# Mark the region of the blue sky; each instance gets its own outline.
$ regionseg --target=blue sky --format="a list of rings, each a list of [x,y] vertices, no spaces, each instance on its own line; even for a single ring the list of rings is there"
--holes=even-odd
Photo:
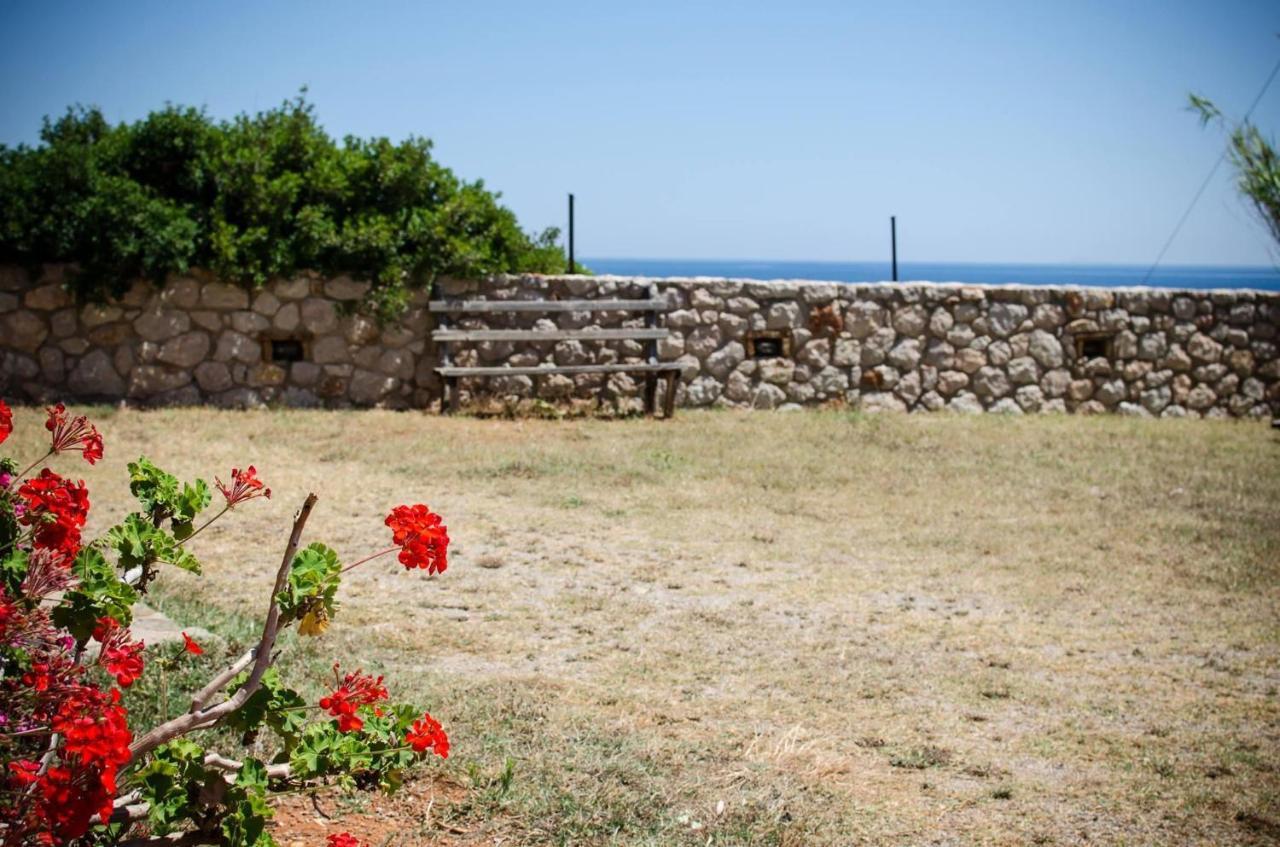
[[[431,137],[440,161],[501,191],[528,229],[563,224],[566,191],[577,194],[579,256],[877,260],[886,254],[887,216],[898,215],[901,256],[921,261],[1150,263],[1222,148],[1223,138],[1183,110],[1188,90],[1207,93],[1230,115],[1241,115],[1280,56],[1280,2],[944,2],[628,3],[218,2],[10,2],[0,9],[0,143],[33,142],[42,117],[75,102],[100,105],[112,120],[134,120],[165,101],[202,106],[219,118],[274,105],[305,85],[330,133]],[[1265,233],[1236,194],[1225,166],[1166,257],[1166,263],[1272,264],[1276,260]],[[1268,133],[1280,133],[1280,80],[1253,115]]]

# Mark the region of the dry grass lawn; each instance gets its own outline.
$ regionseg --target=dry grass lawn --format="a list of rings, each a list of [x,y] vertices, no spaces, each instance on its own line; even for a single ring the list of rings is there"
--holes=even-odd
[[[454,543],[448,573],[428,580],[387,560],[354,572],[343,590],[344,610],[327,637],[285,656],[317,685],[331,655],[386,673],[401,696],[420,696],[451,730],[455,756],[393,806],[399,823],[375,844],[957,844],[1264,844],[1280,842],[1280,434],[1258,424],[1057,417],[858,416],[845,413],[680,413],[674,421],[501,421],[382,412],[98,411],[109,458],[89,473],[99,527],[128,508],[124,463],[142,453],[176,474],[211,476],[253,462],[276,492],[198,539],[206,577],[166,576],[157,602],[183,623],[203,625],[233,643],[260,609],[292,512],[309,489],[322,495],[308,533],[351,559],[386,542],[381,517],[396,503],[424,501],[447,517]],[[354,833],[372,807],[331,800]],[[21,452],[34,451],[35,412],[19,412]]]

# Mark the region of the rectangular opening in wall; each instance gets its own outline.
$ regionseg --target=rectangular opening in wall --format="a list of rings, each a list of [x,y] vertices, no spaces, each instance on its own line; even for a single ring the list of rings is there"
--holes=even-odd
[[[1076,357],[1082,359],[1105,358],[1109,359],[1113,357],[1113,333],[1091,333],[1075,336]]]
[[[305,352],[303,342],[296,338],[269,339],[269,354],[271,362],[282,363],[288,363],[302,361],[305,357]]]
[[[791,339],[789,333],[778,331],[758,331],[747,334],[747,354],[749,358],[758,359],[783,358],[791,356]]]

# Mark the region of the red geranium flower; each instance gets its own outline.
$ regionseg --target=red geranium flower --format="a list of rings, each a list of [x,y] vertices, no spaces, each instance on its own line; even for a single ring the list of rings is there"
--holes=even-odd
[[[340,731],[345,733],[360,730],[363,726],[363,720],[356,714],[359,707],[372,704],[387,699],[389,695],[381,676],[375,678],[358,670],[346,675],[339,686],[327,696],[319,700],[319,706],[337,719]],[[335,678],[339,666],[334,664]]]
[[[264,488],[264,483],[256,477],[256,468],[251,465],[245,470],[233,469],[231,473],[232,484],[228,487],[219,479],[215,477],[216,486],[227,501],[227,508],[232,508],[242,502],[258,497],[270,498],[271,492],[269,488]]]
[[[426,505],[418,504],[412,506],[396,506],[384,523],[393,531],[393,543],[401,548],[398,558],[406,569],[421,568],[432,574],[445,571],[447,567],[447,553],[449,541],[447,527],[443,525],[441,516],[430,511]]]
[[[184,631],[181,634],[184,640],[184,651],[193,655],[200,655],[204,653],[203,648]]]
[[[327,841],[328,847],[363,847],[363,842],[346,832],[341,833],[332,833],[327,836]]]
[[[4,638],[11,623],[21,620],[18,607],[9,597],[4,588],[0,585],[0,639]]]
[[[443,758],[447,758],[449,751],[449,740],[440,723],[433,718],[425,711],[421,718],[415,721],[405,735],[405,742],[417,753],[422,753],[430,749]]]
[[[30,760],[16,760],[9,763],[9,770],[13,773],[11,780],[19,786],[25,786],[33,784],[36,780],[38,775],[40,766],[38,762]]]
[[[103,457],[103,441],[97,430],[88,420],[86,416],[68,417],[64,404],[59,403],[47,409],[48,417],[45,425],[52,435],[52,452],[79,451],[91,465]]]
[[[57,675],[48,662],[34,662],[30,670],[22,675],[22,683],[38,692],[44,692],[51,688]]]
[[[0,398],[0,443],[2,443],[8,438],[12,431],[12,411],[4,401]]]
[[[22,484],[17,493],[25,502],[26,507],[20,519],[24,525],[37,527],[34,539],[34,546],[59,552],[67,561],[75,556],[80,546],[80,531],[85,524],[89,507],[88,493],[83,481],[73,483],[45,467],[39,476]]]
[[[144,648],[144,642],[130,642],[128,630],[121,627],[113,618],[105,617],[99,619],[93,633],[93,638],[101,643],[98,662],[113,677],[122,688],[127,688],[143,674],[144,662],[141,654]]]

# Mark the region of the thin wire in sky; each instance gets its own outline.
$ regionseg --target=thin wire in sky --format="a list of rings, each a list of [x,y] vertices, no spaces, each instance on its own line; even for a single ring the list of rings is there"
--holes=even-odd
[[[1140,284],[1145,285],[1162,260],[1204,192],[1213,179],[1225,158],[1230,147],[1224,146],[1223,150],[1206,177],[1199,187],[1189,204],[1154,261],[1145,274]],[[1280,60],[1278,60],[1262,87],[1242,119],[1241,124],[1247,122],[1280,71]]]

